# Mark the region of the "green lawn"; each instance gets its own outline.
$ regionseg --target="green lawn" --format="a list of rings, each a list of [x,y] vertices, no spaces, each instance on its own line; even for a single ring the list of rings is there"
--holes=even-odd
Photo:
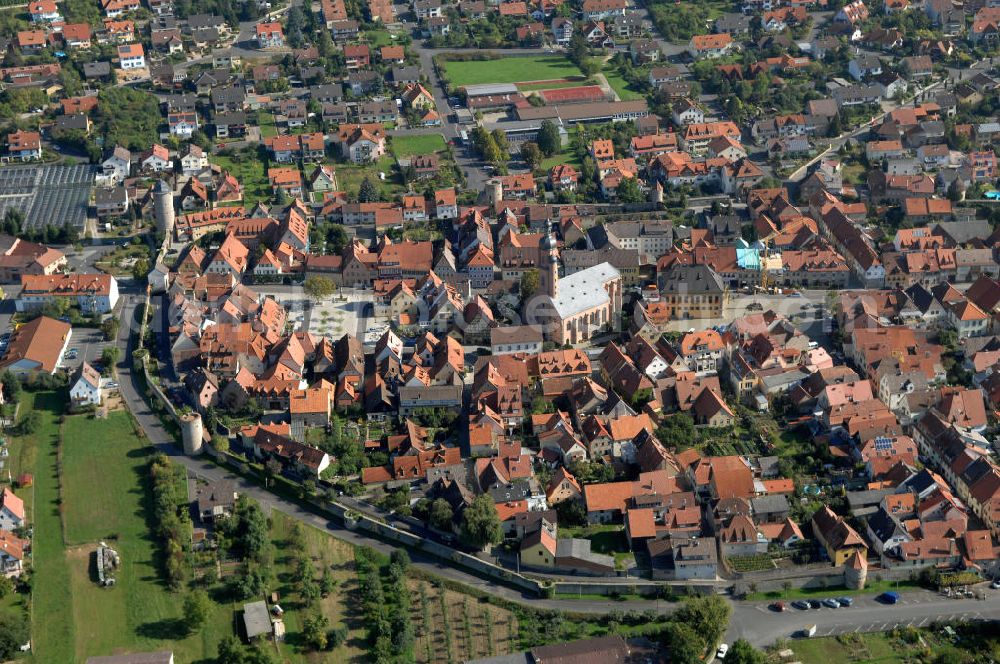
[[[258,115],[258,121],[261,133],[261,139],[277,135],[278,134],[273,113],[265,111],[260,111]]]
[[[479,84],[500,83],[514,83],[564,79],[582,76],[578,68],[562,56],[535,56],[533,57],[510,57],[481,61],[449,61],[444,63],[446,74],[452,86],[457,87]]]
[[[390,33],[384,30],[373,30],[364,32],[365,38],[372,49],[377,49],[383,46],[395,44],[396,40],[392,39]]]
[[[62,565],[70,577],[68,606],[52,612],[70,611],[75,634],[73,649],[77,657],[111,653],[117,650],[138,651],[171,648],[179,661],[195,661],[214,656],[218,640],[232,632],[233,605],[216,602],[201,634],[189,634],[182,620],[183,592],[171,592],[162,581],[159,557],[161,542],[153,536],[147,516],[153,512],[148,491],[148,464],[151,451],[144,440],[135,435],[129,415],[119,410],[103,420],[84,415],[68,417],[63,426],[63,455],[64,527],[68,541]],[[91,577],[91,556],[97,542],[104,539],[121,554],[122,563],[113,588],[100,588]],[[100,490],[95,490],[95,478],[100,478]]]
[[[406,157],[416,155],[428,155],[446,149],[446,143],[444,137],[439,134],[428,134],[426,135],[402,136],[395,136],[391,138],[391,150],[398,157]]]
[[[273,198],[270,186],[268,182],[263,163],[256,157],[250,158],[245,155],[233,157],[218,155],[212,155],[210,160],[235,176],[242,183],[244,196],[244,204],[247,208],[252,207],[257,201],[269,201]]]
[[[30,518],[34,529],[32,563],[35,572],[32,597],[32,621],[33,653],[37,662],[73,662],[78,654],[74,648],[74,626],[70,610],[73,598],[70,586],[70,576],[65,557],[60,511],[57,452],[59,440],[59,418],[66,400],[66,393],[42,392],[27,397],[22,403],[22,416],[32,408],[40,413],[40,425],[34,434],[21,438],[17,443],[21,448],[32,447],[37,461],[34,470],[34,510]],[[90,486],[97,491],[97,477]]]
[[[404,187],[398,183],[395,174],[395,160],[391,153],[387,153],[371,164],[352,164],[346,163],[334,165],[337,175],[339,187],[350,196],[356,196],[362,182],[366,176],[380,188],[384,196],[390,197],[405,192]],[[385,173],[386,179],[380,182],[379,172]]]
[[[593,525],[582,527],[566,527],[559,530],[559,538],[583,538],[591,541],[591,550],[595,553],[614,556],[617,568],[624,568],[632,564],[634,557],[628,545],[628,541],[623,526],[611,524],[605,525]]]
[[[642,93],[630,89],[628,83],[617,70],[605,70],[604,75],[610,85],[622,101],[640,100],[645,98]]]
[[[544,159],[538,168],[547,172],[549,170],[553,167],[560,164],[569,164],[575,167],[578,171],[581,167],[580,161],[574,153],[569,152],[557,153],[551,157]]]

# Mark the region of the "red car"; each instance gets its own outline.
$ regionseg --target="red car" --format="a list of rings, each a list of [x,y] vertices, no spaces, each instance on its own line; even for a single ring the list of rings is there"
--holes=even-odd
[[[786,609],[786,604],[782,601],[778,601],[770,605],[770,607],[773,611],[780,612],[784,612]]]

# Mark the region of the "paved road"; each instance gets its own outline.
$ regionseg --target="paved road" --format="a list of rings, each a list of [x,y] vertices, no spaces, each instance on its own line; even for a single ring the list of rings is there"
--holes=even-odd
[[[890,630],[897,626],[923,627],[936,620],[959,620],[1000,619],[1000,592],[986,589],[986,600],[967,599],[963,600],[948,599],[930,591],[917,591],[905,593],[897,605],[886,605],[876,601],[874,596],[858,596],[851,608],[809,610],[805,611],[789,608],[783,613],[772,612],[766,603],[737,603],[730,626],[725,637],[728,643],[742,637],[757,646],[769,645],[782,638],[790,638],[808,625],[817,624],[817,636],[827,636],[851,632],[873,632]]]

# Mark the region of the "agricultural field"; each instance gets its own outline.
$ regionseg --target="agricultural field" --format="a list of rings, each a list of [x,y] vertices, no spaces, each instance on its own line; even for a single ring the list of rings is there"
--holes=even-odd
[[[429,134],[425,135],[401,136],[393,136],[391,139],[391,152],[400,158],[418,155],[427,155],[445,150],[447,147],[443,136],[439,134]]]
[[[794,659],[804,664],[826,664],[831,661],[858,664],[908,664],[914,662],[972,662],[974,656],[996,656],[1000,651],[1000,646],[995,627],[956,625],[954,635],[949,635],[943,627],[922,629],[906,628],[884,633],[858,634],[847,634],[836,637],[797,640],[785,646],[794,652]]]
[[[450,85],[455,88],[470,85],[496,83],[515,83],[571,79],[575,77],[583,78],[581,71],[564,56],[509,57],[492,60],[460,61],[448,61],[443,64]]]
[[[367,660],[366,630],[356,609],[357,578],[354,572],[354,548],[345,542],[335,539],[315,528],[304,526],[300,531],[305,551],[312,560],[316,570],[328,569],[336,582],[336,589],[326,597],[319,600],[321,609],[329,620],[331,629],[348,628],[348,636],[345,643],[333,650],[322,653],[307,652],[299,646],[295,637],[301,630],[302,610],[306,602],[295,592],[296,580],[292,552],[289,542],[294,522],[282,513],[273,512],[271,536],[275,551],[275,591],[279,593],[285,613],[283,617],[289,636],[280,647],[280,654],[286,661],[317,662],[362,662]]]
[[[513,613],[503,608],[480,602],[475,598],[441,587],[437,587],[424,580],[412,580],[409,584],[411,599],[411,617],[417,636],[414,652],[416,661],[422,663],[461,661],[519,651],[517,620]]]

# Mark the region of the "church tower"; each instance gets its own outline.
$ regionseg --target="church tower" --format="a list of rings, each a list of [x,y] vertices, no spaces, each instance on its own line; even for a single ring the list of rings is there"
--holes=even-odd
[[[555,239],[550,229],[546,236],[541,242],[541,251],[542,257],[545,263],[539,266],[539,281],[540,291],[552,298],[558,297],[558,282],[559,278],[558,273],[559,268],[558,263],[558,255]]]

